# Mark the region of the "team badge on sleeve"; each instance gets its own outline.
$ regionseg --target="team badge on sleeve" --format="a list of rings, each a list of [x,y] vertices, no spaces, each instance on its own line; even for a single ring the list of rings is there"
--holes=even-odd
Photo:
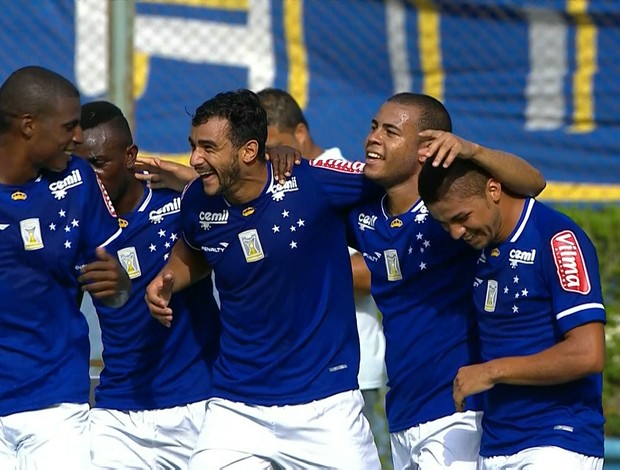
[[[120,263],[127,273],[130,279],[133,279],[141,276],[141,270],[137,254],[135,247],[131,246],[120,250],[117,253]]]
[[[344,173],[360,174],[363,173],[364,168],[365,164],[359,161],[353,162],[341,159],[320,159],[318,160],[310,160],[310,165],[314,167],[324,168]]]
[[[591,288],[587,270],[582,252],[577,239],[573,231],[565,230],[554,235],[551,239],[551,248],[556,267],[558,277],[562,288],[566,291],[578,293],[585,295],[589,293]]]
[[[31,251],[40,249],[44,247],[39,220],[38,218],[32,218],[28,219],[20,220],[20,229],[25,250]]]
[[[264,258],[264,254],[260,240],[256,229],[252,229],[239,233],[238,235],[247,263],[254,262],[260,260]]]
[[[402,279],[402,274],[399,262],[397,251],[393,249],[384,250],[384,254],[388,281],[396,281]]]

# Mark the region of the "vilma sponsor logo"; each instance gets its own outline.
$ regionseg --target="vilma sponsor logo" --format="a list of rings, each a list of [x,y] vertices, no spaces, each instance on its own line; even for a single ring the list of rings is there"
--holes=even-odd
[[[565,230],[553,236],[551,240],[551,248],[561,286],[566,291],[579,293],[584,295],[590,292],[591,287],[584,258],[576,236],[572,231]]]
[[[165,216],[176,213],[179,213],[181,208],[181,197],[175,197],[172,201],[167,203],[163,206],[157,209],[153,210],[149,212],[149,219],[152,223],[157,224],[161,223]]]
[[[79,170],[76,169],[71,172],[72,173],[61,180],[53,182],[49,184],[49,188],[54,197],[59,200],[64,198],[67,194],[67,190],[80,185],[83,183],[81,175]]]

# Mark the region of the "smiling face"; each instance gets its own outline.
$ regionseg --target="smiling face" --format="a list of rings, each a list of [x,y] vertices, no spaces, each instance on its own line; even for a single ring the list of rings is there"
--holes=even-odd
[[[427,205],[430,213],[454,239],[462,239],[476,249],[481,249],[493,243],[500,241],[502,237],[502,219],[499,204],[499,199],[501,192],[501,186],[495,180],[489,179],[484,194],[458,196],[458,190],[451,190],[439,200]]]
[[[99,176],[107,191],[113,203],[117,205],[134,179],[133,168],[138,151],[137,147],[129,142],[108,123],[104,123],[93,128],[88,129],[83,132],[84,137],[83,143],[76,146],[75,154],[88,161]]]
[[[199,174],[202,180],[205,193],[210,196],[234,192],[241,183],[240,176],[239,150],[233,147],[229,134],[229,123],[227,119],[217,117],[213,117],[204,123],[196,126],[192,126],[189,138],[192,151],[190,159],[190,164]]]
[[[69,160],[69,156],[77,144],[82,142],[83,137],[82,130],[79,125],[80,113],[80,103],[78,97],[63,97],[57,99],[54,106],[50,104],[47,111],[43,111],[37,115],[30,118],[30,122],[25,124],[31,133],[29,145],[30,150],[29,154],[31,162],[35,168],[44,168],[54,171],[61,171],[65,169]]]
[[[415,107],[393,102],[385,102],[371,122],[371,127],[366,140],[366,164],[364,172],[367,177],[387,188],[394,186],[414,176],[419,172],[420,166],[417,153],[419,144],[418,130],[418,111]]]

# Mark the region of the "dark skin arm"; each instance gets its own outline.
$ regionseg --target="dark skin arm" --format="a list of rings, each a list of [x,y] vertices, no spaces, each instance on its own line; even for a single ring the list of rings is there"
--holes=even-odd
[[[128,299],[131,287],[131,283],[129,277],[116,258],[110,254],[102,247],[98,247],[96,251],[97,259],[85,266],[82,270],[78,280],[82,285],[82,291],[87,292],[93,297],[97,299],[107,306],[112,307],[119,307],[125,304]]]

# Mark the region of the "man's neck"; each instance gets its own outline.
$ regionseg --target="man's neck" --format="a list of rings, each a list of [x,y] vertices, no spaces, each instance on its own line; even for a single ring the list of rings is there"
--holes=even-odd
[[[389,215],[393,216],[397,216],[409,211],[419,198],[417,179],[417,174],[415,178],[411,178],[406,181],[385,189],[386,191],[385,208]]]
[[[26,158],[24,152],[8,144],[4,145],[0,144],[0,184],[11,185],[21,185],[37,178],[40,172],[40,170],[32,165]]]
[[[239,181],[228,191],[224,192],[224,197],[230,204],[237,205],[245,204],[257,198],[262,192],[268,181],[268,170],[266,162],[261,162],[257,161],[250,171],[245,175],[240,177]]]
[[[113,202],[116,211],[119,216],[124,216],[134,211],[138,206],[144,195],[145,187],[142,183],[137,180],[133,180],[129,185],[123,195]]]
[[[507,240],[515,229],[520,219],[524,209],[526,199],[521,197],[515,197],[509,196],[504,193],[501,200],[499,209],[501,217],[501,224],[498,233],[499,233],[498,242],[503,242]]]

